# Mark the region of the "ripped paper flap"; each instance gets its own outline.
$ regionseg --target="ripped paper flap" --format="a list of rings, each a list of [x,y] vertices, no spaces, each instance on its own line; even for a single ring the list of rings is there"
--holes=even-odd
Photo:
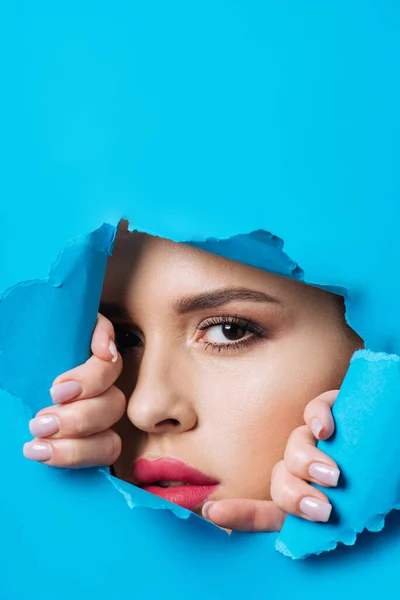
[[[54,378],[65,371],[85,362],[90,354],[91,338],[96,318],[107,260],[113,244],[116,229],[110,225],[105,225],[87,236],[79,238],[70,243],[60,255],[52,267],[48,279],[23,282],[7,290],[0,299],[0,387],[25,401],[34,413],[50,404],[49,389]],[[20,340],[10,345],[8,340]]]
[[[334,549],[340,541],[348,546],[355,543],[358,534],[365,529],[376,532],[384,527],[385,517],[393,508],[400,508],[400,471],[397,466],[400,453],[400,437],[397,431],[400,391],[400,360],[398,356],[361,350],[355,353],[333,409],[336,426],[336,431],[331,440],[320,442],[317,446],[336,461],[342,473],[336,489],[319,488],[329,496],[333,509],[330,522],[326,524],[314,523],[295,517],[287,517],[275,547],[286,555],[296,559]]]

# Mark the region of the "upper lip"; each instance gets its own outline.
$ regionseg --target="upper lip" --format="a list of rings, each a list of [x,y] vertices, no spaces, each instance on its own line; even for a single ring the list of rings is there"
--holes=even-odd
[[[132,474],[135,484],[141,487],[160,481],[177,481],[194,485],[215,485],[219,482],[178,460],[171,458],[160,458],[155,460],[140,459],[135,462],[132,469]]]

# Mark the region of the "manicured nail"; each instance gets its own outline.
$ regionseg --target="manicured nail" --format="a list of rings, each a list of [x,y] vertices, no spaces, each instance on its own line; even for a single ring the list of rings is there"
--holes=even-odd
[[[112,356],[113,357],[112,360],[113,363],[117,362],[118,358],[118,354],[116,345],[113,340],[110,340],[109,345],[109,349]]]
[[[35,441],[31,441],[24,444],[23,451],[24,456],[28,459],[37,461],[42,462],[46,461],[50,459],[52,455],[52,449],[50,444],[43,443]]]
[[[337,486],[340,474],[340,470],[334,467],[330,466],[320,463],[312,463],[309,468],[309,475],[319,482],[333,487]]]
[[[34,437],[46,437],[54,434],[58,432],[60,428],[60,422],[57,416],[53,415],[42,415],[44,416],[39,416],[33,419],[29,422],[29,429],[31,433]]]
[[[83,391],[82,385],[76,381],[68,381],[66,382],[60,383],[53,386],[50,390],[51,397],[54,403],[60,403],[68,401],[73,399],[80,395]]]
[[[316,439],[319,439],[319,435],[323,428],[323,427],[320,420],[317,418],[313,418],[311,424],[311,428],[312,432]]]
[[[332,505],[319,499],[311,497],[306,497],[301,500],[300,505],[300,511],[314,521],[327,522],[329,519],[332,509]]]
[[[205,519],[209,519],[208,514],[208,512],[210,507],[213,503],[213,501],[208,501],[203,505],[202,510],[202,515]]]

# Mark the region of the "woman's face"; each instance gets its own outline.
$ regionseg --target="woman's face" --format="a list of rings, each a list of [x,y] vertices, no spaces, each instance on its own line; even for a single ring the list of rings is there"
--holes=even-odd
[[[340,386],[353,352],[361,343],[346,330],[337,299],[329,293],[182,245],[143,234],[122,233],[118,238],[105,280],[102,312],[113,321],[124,362],[124,368],[118,384],[128,398],[127,414],[117,426],[124,447],[115,467],[116,476],[139,485],[160,482],[145,488],[199,513],[206,499],[239,498],[269,499],[271,469],[282,458],[289,434],[303,422],[303,412],[307,403],[318,394]],[[210,478],[202,480],[200,475],[189,474],[181,464],[168,459],[179,460]],[[188,481],[199,486],[183,486],[176,483]]]

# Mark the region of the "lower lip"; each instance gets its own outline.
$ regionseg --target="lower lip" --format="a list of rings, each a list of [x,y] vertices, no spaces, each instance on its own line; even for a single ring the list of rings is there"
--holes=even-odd
[[[152,485],[142,486],[144,490],[189,510],[193,510],[197,506],[206,500],[218,486],[216,485],[190,485],[174,486],[176,487],[163,488],[159,486]]]

